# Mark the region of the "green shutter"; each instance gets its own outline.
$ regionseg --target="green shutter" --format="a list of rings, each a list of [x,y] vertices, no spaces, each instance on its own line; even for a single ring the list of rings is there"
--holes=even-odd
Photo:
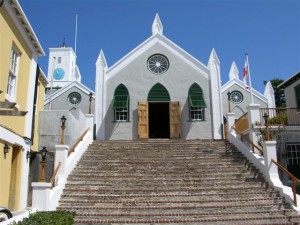
[[[207,106],[204,100],[203,94],[201,89],[199,85],[195,84],[194,84],[190,87],[189,92],[189,102],[190,106],[195,107],[201,107],[206,108]]]
[[[112,104],[112,108],[128,108],[129,104],[129,94],[127,88],[122,84],[120,84],[116,89],[115,91],[113,100]]]
[[[112,103],[113,107],[111,108],[128,108],[129,99],[127,95],[115,95],[113,101],[113,105]]]
[[[159,84],[154,85],[151,89],[148,95],[148,101],[151,102],[168,102],[170,101],[170,97],[168,92],[166,88],[162,85],[158,83]]]

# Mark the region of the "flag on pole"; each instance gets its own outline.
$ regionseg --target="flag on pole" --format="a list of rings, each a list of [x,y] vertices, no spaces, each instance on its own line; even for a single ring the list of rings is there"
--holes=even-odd
[[[249,65],[248,55],[246,52],[245,57],[246,55],[245,63],[243,71],[243,80],[245,87],[245,89],[250,89],[251,103],[255,103],[253,101],[253,96],[251,80],[250,70]]]
[[[248,69],[248,65],[247,56],[246,58],[243,70],[243,79],[244,85],[246,89],[249,89],[249,86],[247,81],[247,77],[249,77]]]

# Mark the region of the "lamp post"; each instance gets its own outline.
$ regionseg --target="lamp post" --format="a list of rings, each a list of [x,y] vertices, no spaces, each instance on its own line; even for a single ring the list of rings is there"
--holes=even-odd
[[[93,95],[91,91],[89,94],[89,114],[91,114],[91,110],[92,112],[91,107],[92,97]]]
[[[66,120],[67,120],[65,116],[64,115],[60,118],[61,120],[61,131],[62,129],[61,134],[61,140],[60,144],[64,144],[64,131],[66,126],[65,125]]]
[[[228,103],[228,111],[230,114],[231,110],[230,101],[230,96],[231,94],[228,90],[227,95],[228,99],[227,97]]]
[[[47,164],[46,161],[46,156],[48,151],[47,151],[46,147],[44,147],[40,150],[39,155],[40,153],[42,157],[42,161],[40,162],[41,168],[42,166],[41,175],[39,179],[39,182],[46,182],[45,175],[45,168]]]
[[[265,141],[270,141],[271,139],[269,134],[269,130],[268,119],[269,117],[267,113],[264,113],[263,117],[265,122],[265,128],[266,126],[265,133]]]

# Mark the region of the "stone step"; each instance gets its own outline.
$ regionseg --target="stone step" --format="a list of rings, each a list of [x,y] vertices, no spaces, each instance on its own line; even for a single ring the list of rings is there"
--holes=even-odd
[[[222,168],[222,170],[218,170],[217,168],[208,168],[210,167],[202,169],[200,173],[191,173],[193,172],[186,169],[183,171],[175,170],[177,171],[161,171],[163,172],[158,171],[158,172],[153,170],[148,173],[149,174],[144,173],[143,176],[148,177],[148,176],[152,177],[156,177],[159,174],[163,173],[165,177],[184,175],[188,175],[189,177],[193,177],[197,176],[201,177],[205,176],[206,177],[215,177],[219,176],[223,174],[224,176],[232,174],[259,174],[258,170],[254,168],[248,168],[250,169],[233,167],[227,168]],[[99,170],[95,167],[91,167],[91,168],[86,166],[85,168],[79,167],[77,168],[71,173],[80,176],[116,176],[125,177],[130,175],[135,176],[139,176],[142,174],[138,173],[133,174],[133,171],[125,171],[120,168],[120,170],[118,171],[109,171]]]
[[[226,225],[243,224],[296,224],[300,219],[285,201],[278,193],[270,188],[263,178],[262,174],[252,165],[247,160],[236,148],[227,142],[222,141],[202,140],[185,141],[181,140],[149,140],[145,141],[102,141],[92,143],[68,178],[58,209],[76,211],[75,224],[79,225],[88,224],[188,224],[222,224]]]
[[[132,194],[128,195],[124,194],[110,194],[112,195],[104,194],[84,194],[80,193],[80,194],[76,193],[72,194],[63,194],[63,198],[60,202],[67,201],[70,199],[126,199],[162,199],[167,198],[182,199],[180,198],[195,199],[218,198],[238,198],[236,197],[243,198],[253,198],[261,196],[262,197],[278,197],[279,195],[277,191],[269,190],[266,191],[262,190],[245,190],[243,191],[239,191],[229,192],[227,191],[215,193],[207,193],[203,192],[197,193],[182,193],[170,194],[168,193],[164,194],[160,193],[156,194]]]
[[[105,173],[103,174],[96,174],[88,172],[84,173],[85,172],[78,172],[75,176],[68,177],[68,181],[77,181],[84,180],[85,182],[90,181],[101,181],[106,180],[110,181],[119,180],[124,181],[135,180],[148,181],[157,180],[161,180],[165,181],[167,180],[171,181],[182,180],[204,180],[202,179],[209,180],[213,180],[218,179],[222,180],[231,179],[239,179],[243,180],[255,178],[263,178],[262,174],[258,173],[244,172],[246,173],[237,172],[233,172],[224,174],[224,173],[215,174],[212,177],[211,174],[190,174],[187,176],[179,176],[178,174],[170,173],[166,175],[166,173],[163,177],[155,176],[152,174],[132,174],[128,172],[127,174],[121,172],[112,174]]]
[[[105,181],[97,180],[89,180],[75,181],[68,181],[67,187],[72,186],[78,186],[82,187],[89,186],[87,187],[98,186],[128,186],[128,187],[132,186],[136,187],[145,186],[152,187],[169,186],[173,187],[174,186],[178,186],[182,187],[187,186],[200,187],[213,185],[222,186],[229,186],[238,185],[241,183],[241,179],[234,178],[230,179],[223,179],[191,180],[186,179],[176,180],[170,180],[161,178],[163,179],[143,180],[139,179],[117,180],[111,181],[113,180],[103,180]],[[245,179],[244,183],[247,182],[247,185],[252,185],[259,184],[259,186],[263,185],[265,181],[262,179],[250,178],[252,179]]]
[[[64,189],[64,193],[88,193],[92,194],[97,193],[97,194],[102,193],[109,193],[109,194],[113,193],[134,194],[158,193],[166,194],[164,193],[172,193],[176,194],[181,193],[193,193],[197,192],[197,193],[201,192],[210,193],[217,193],[221,192],[222,193],[227,190],[233,192],[233,191],[253,189],[259,190],[260,189],[264,189],[264,187],[259,185],[237,185],[231,186],[226,186],[199,187],[189,186],[183,187],[156,187],[146,188],[148,187],[139,188],[125,187],[121,188],[117,187],[108,187],[94,186],[85,188],[77,187],[67,187]]]

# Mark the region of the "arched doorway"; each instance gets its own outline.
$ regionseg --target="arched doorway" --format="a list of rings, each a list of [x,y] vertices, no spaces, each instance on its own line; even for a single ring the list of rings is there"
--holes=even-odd
[[[157,83],[150,90],[148,95],[147,102],[140,102],[138,108],[138,132],[139,138],[180,138],[180,107],[179,102],[171,102],[169,93],[165,87],[159,83]]]
[[[170,131],[169,126],[170,128],[169,115],[169,108],[170,96],[167,90],[164,86],[159,83],[156,83],[151,89],[148,94],[148,99],[147,97],[148,104],[149,136],[149,138],[170,138]]]

